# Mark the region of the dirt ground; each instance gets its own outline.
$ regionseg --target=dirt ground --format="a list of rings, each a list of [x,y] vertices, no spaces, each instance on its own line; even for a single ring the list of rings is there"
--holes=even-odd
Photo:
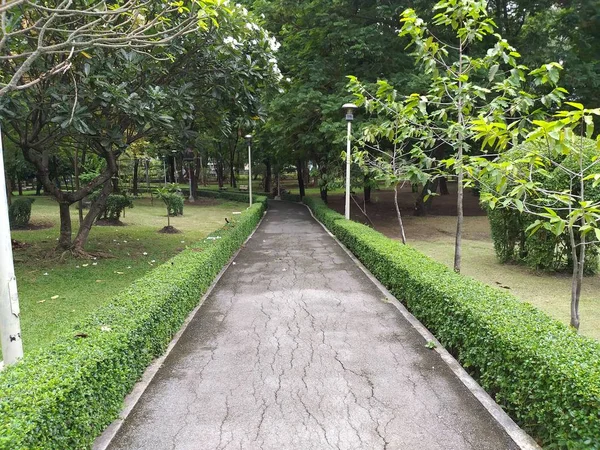
[[[499,289],[505,290],[543,310],[551,316],[568,324],[570,316],[570,276],[566,274],[554,274],[540,273],[518,265],[504,265],[499,263],[494,252],[488,220],[479,203],[477,196],[472,191],[466,191],[464,205],[465,217],[463,239],[463,256],[462,273]],[[449,184],[450,195],[434,197],[428,216],[420,217],[414,215],[415,194],[406,188],[400,193],[399,201],[408,244],[438,261],[452,268],[456,225],[456,184]],[[391,238],[400,240],[400,233],[393,201],[393,191],[381,190],[372,192],[371,203],[366,206],[368,216],[377,230]],[[600,276],[585,277],[580,308],[581,324],[581,333],[600,340]],[[340,213],[344,213],[344,194],[329,195],[329,206]],[[371,225],[353,201],[351,207],[351,218],[356,221]],[[356,201],[362,206],[362,192],[357,192]]]

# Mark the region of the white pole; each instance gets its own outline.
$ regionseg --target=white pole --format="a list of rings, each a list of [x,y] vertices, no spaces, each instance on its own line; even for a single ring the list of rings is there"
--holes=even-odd
[[[348,221],[350,218],[350,184],[351,176],[350,178],[351,162],[351,121],[347,121],[347,140],[346,175],[346,185],[345,208],[345,217]]]
[[[0,335],[4,365],[11,365],[23,357],[20,322],[19,317],[20,313],[16,279],[14,269],[11,238],[8,214],[8,207],[3,157],[2,138],[0,129]]]
[[[248,145],[248,152],[249,172],[249,182],[248,186],[249,194],[249,205],[251,208],[252,204],[252,172],[251,165],[252,167],[251,154],[251,144],[249,140]]]

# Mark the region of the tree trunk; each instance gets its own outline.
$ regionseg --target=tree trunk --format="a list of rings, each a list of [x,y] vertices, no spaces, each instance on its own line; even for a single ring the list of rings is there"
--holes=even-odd
[[[36,185],[36,196],[40,196],[41,195],[41,191],[43,186],[40,180],[36,177],[37,184]]]
[[[367,203],[371,203],[371,186],[365,185],[363,188],[364,202]]]
[[[175,183],[175,159],[172,155],[168,157],[168,172],[169,182],[171,183]]]
[[[70,203],[59,203],[60,221],[60,232],[57,249],[67,250],[71,248],[72,231],[70,211]]]
[[[106,201],[112,190],[112,184],[109,180],[105,184],[96,201],[92,203],[88,212],[80,226],[76,236],[71,247],[75,253],[84,253],[84,248],[86,244],[93,224],[106,205]]]
[[[17,181],[18,195],[21,196],[23,195],[23,184],[21,179],[19,177]]]
[[[455,272],[460,273],[462,256],[462,235],[464,218],[463,205],[464,190],[463,185],[464,170],[462,165],[463,157],[462,145],[459,148],[458,160],[457,187],[457,224],[455,242],[454,269]]]
[[[309,165],[309,161],[305,161],[303,167],[303,171],[304,185],[307,186],[309,185],[310,181],[310,176]]]
[[[415,204],[415,216],[424,216],[428,214],[430,210],[433,199],[433,197],[431,194],[437,192],[438,182],[437,178],[432,181],[430,179],[426,182]]]
[[[8,206],[10,206],[12,202],[12,186],[11,181],[9,177],[5,177],[6,194],[7,198]]]
[[[324,203],[328,204],[328,191],[327,187],[320,187],[320,196]]]
[[[265,161],[266,169],[265,179],[264,186],[264,192],[266,193],[270,193],[271,191],[272,168],[270,159],[268,157]]]
[[[297,177],[299,188],[300,196],[301,200],[305,195],[305,190],[302,161],[298,160],[296,165],[297,169]]]
[[[138,188],[138,178],[139,160],[138,158],[134,158],[133,178],[132,183],[133,181],[132,192],[133,190],[133,195],[137,197],[139,195]]]
[[[406,239],[405,232],[401,215],[401,213],[398,202],[398,186],[397,183],[394,187],[394,202],[400,229],[402,242],[404,244],[406,244]]]
[[[218,185],[221,190],[224,186],[224,170],[223,163],[222,159],[218,159],[216,165],[216,170]]]
[[[190,195],[193,200],[197,200],[198,196],[197,192],[198,190],[198,178],[197,173],[200,172],[200,168],[199,168],[198,164],[190,163],[190,166],[189,175],[191,178],[191,187],[192,193],[191,191]]]
[[[440,177],[439,180],[439,185],[440,195],[449,195],[449,192],[447,182],[447,178],[445,177]]]

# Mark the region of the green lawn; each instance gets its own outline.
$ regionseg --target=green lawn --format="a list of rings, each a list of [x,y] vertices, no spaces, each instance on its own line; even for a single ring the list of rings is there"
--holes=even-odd
[[[210,199],[201,199],[194,204],[186,204],[183,216],[171,218],[171,224],[182,232],[178,234],[162,234],[157,231],[167,224],[166,211],[162,202],[155,200],[152,207],[149,198],[136,200],[134,208],[126,210],[125,217],[121,219],[127,226],[95,226],[92,230],[87,251],[101,251],[114,257],[92,260],[75,259],[69,256],[61,260],[61,254],[54,251],[58,234],[58,206],[52,199],[45,197],[36,198],[32,211],[32,225],[50,225],[50,228],[12,232],[12,238],[29,245],[25,248],[15,250],[14,254],[22,314],[22,332],[25,352],[38,348],[51,342],[61,330],[67,329],[94,310],[110,301],[111,297],[153,268],[169,259],[188,245],[203,238],[209,233],[224,225],[226,217],[231,219],[234,213],[246,208],[243,204]],[[74,229],[78,224],[77,211],[73,208],[72,215]]]
[[[497,260],[489,234],[489,226],[486,217],[465,217],[465,236],[463,243],[462,273],[499,289],[510,292],[520,299],[528,302],[566,324],[570,323],[570,300],[571,278],[569,274],[551,274],[533,271],[521,265],[501,264]],[[452,268],[454,255],[454,228],[456,224],[456,217],[409,217],[407,219],[407,236],[409,245]],[[585,335],[600,340],[600,275],[584,278],[580,308],[581,321],[580,332]],[[428,230],[426,233],[420,230]]]

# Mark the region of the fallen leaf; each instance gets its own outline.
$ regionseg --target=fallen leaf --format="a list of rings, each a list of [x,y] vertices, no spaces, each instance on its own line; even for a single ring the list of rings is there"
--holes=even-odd
[[[47,301],[45,300],[41,300],[36,303],[43,303]]]
[[[55,295],[50,298],[53,300],[59,298],[59,295]]]

